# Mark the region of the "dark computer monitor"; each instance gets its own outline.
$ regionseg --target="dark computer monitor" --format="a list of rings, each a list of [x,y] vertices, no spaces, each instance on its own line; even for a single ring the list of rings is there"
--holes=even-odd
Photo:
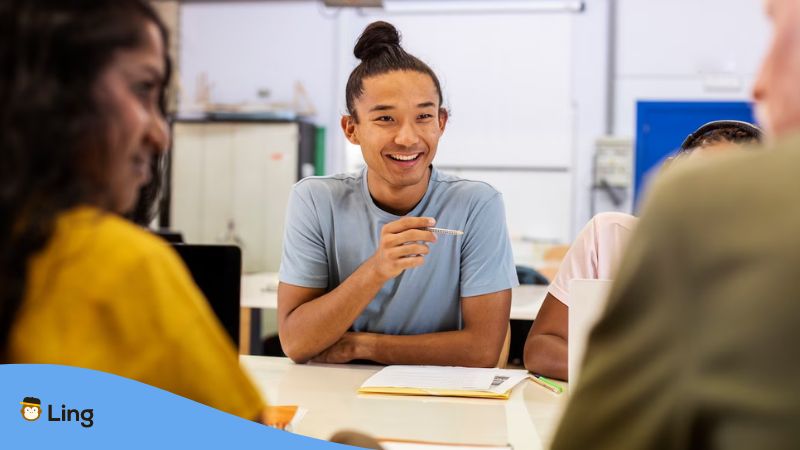
[[[240,248],[236,246],[223,245],[172,244],[187,266],[195,282],[203,293],[219,320],[238,348],[239,344],[240,314],[241,262],[242,257]]]
[[[176,231],[163,229],[155,230],[154,229],[153,233],[170,243],[185,243],[181,232]]]

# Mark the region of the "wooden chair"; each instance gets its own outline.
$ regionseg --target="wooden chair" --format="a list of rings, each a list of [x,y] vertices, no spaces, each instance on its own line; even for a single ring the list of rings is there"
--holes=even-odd
[[[503,345],[496,367],[499,368],[506,368],[508,361],[509,351],[510,347],[511,333],[510,321],[507,327],[507,331]]]
[[[553,280],[558,271],[559,267],[570,247],[569,245],[555,245],[544,252],[542,259],[542,265],[536,268],[541,274],[550,280]]]
[[[563,260],[570,247],[569,245],[555,245],[545,251],[542,259],[546,262],[550,262],[558,264]]]

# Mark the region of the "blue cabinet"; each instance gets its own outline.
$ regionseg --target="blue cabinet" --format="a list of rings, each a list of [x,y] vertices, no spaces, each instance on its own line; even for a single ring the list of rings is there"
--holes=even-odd
[[[693,102],[658,101],[638,101],[637,106],[637,119],[635,149],[634,194],[637,206],[640,194],[646,186],[648,173],[679,148],[684,139],[692,132],[705,123],[715,120],[739,120],[755,123],[752,106],[749,102],[739,101]]]

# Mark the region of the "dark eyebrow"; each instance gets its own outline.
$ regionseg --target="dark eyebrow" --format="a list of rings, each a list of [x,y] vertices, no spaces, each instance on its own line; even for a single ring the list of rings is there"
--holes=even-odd
[[[426,102],[418,104],[417,107],[418,108],[422,109],[423,108],[429,108],[434,107],[437,105],[433,102],[429,102]]]
[[[395,107],[391,105],[377,105],[373,107],[367,112],[384,111],[395,109]]]

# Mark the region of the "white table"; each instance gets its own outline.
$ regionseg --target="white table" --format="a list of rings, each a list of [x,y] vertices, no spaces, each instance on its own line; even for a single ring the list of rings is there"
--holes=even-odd
[[[241,296],[241,308],[277,309],[277,293],[278,277],[277,273],[257,273],[244,275],[242,279]],[[536,285],[523,285],[512,289],[511,319],[532,320],[536,317],[547,293],[547,287]]]
[[[255,348],[260,345],[260,313],[261,309],[277,310],[277,296],[278,274],[273,272],[246,274],[242,276],[240,303],[242,309],[240,317],[240,353],[245,354],[251,353],[251,348]],[[512,302],[510,314],[510,319],[519,320],[533,320],[537,315],[547,293],[547,287],[538,285],[523,285],[512,289]]]
[[[511,444],[515,450],[547,448],[568,394],[556,395],[527,380],[516,387],[509,400],[402,396],[358,394],[357,389],[366,379],[382,367],[376,366],[307,364],[298,365],[285,358],[242,355],[240,360],[270,403],[276,405],[299,405],[309,411],[295,429],[296,433],[320,439],[327,439],[338,430],[353,429],[381,438],[404,439],[435,442],[492,445]]]

